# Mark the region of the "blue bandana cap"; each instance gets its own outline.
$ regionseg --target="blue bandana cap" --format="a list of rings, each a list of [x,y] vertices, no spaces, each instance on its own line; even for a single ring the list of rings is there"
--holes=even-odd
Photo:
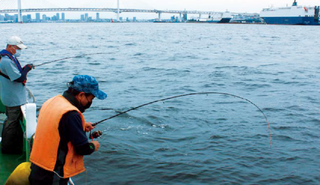
[[[90,93],[92,94],[99,99],[102,100],[107,98],[107,94],[100,90],[99,91],[99,87],[98,83],[94,77],[87,75],[76,75],[78,76],[74,76],[72,86],[70,83],[70,87],[80,92]]]

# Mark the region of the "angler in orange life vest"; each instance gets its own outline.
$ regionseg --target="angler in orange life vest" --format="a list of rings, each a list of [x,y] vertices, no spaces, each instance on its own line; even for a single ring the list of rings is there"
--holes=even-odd
[[[93,141],[89,142],[85,133],[93,129],[92,123],[86,122],[82,114],[87,109],[91,106],[92,100],[96,97],[102,100],[106,98],[107,94],[100,90],[99,91],[98,83],[94,77],[86,75],[78,75],[73,78],[73,81],[68,83],[68,90],[62,95],[58,95],[46,101],[41,108],[39,115],[38,122],[31,154],[30,159],[31,163],[31,173],[29,179],[31,185],[47,185],[57,183],[61,185],[68,184],[69,178],[85,171],[83,160],[83,155],[89,155],[100,148],[98,141]]]

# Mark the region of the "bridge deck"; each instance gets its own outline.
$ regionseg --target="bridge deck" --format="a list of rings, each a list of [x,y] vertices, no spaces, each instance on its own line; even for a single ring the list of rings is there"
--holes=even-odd
[[[22,14],[23,13],[30,12],[115,12],[115,13],[119,10],[116,8],[36,8],[32,9],[21,9]],[[194,10],[190,11],[182,10],[161,10],[153,9],[155,10],[141,9],[119,9],[121,14],[122,13],[136,12],[145,13],[161,13],[180,14],[212,14],[210,15],[217,14],[223,14],[223,12],[205,11],[200,11]],[[0,13],[18,13],[18,9],[2,9],[4,10],[0,10]]]

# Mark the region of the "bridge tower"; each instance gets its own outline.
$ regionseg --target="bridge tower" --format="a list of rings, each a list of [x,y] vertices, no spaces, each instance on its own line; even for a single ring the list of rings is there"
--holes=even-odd
[[[119,0],[117,0],[117,22],[119,22],[119,15],[120,11],[119,4]]]
[[[18,7],[18,22],[21,23],[22,21],[21,8],[21,0],[19,0],[17,1]]]

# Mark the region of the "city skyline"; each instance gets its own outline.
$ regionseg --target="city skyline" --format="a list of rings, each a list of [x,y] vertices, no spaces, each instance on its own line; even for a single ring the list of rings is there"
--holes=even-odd
[[[89,13],[85,13],[81,14],[79,18],[75,19],[66,19],[65,14],[66,13],[56,13],[55,12],[53,16],[50,16],[44,13],[37,13],[33,16],[29,13],[30,14],[23,15],[22,18],[22,22],[27,23],[34,23],[55,22],[111,22],[115,21],[114,19],[110,18],[102,18],[100,17],[100,13],[95,13],[95,16],[89,16]],[[12,14],[14,15],[7,14],[1,15],[0,13],[0,23],[3,22],[12,22],[17,23],[18,21],[18,14]],[[119,17],[119,21],[122,22],[138,22],[138,19],[135,17]],[[144,22],[149,21],[154,21],[151,19],[149,20],[139,20]]]

